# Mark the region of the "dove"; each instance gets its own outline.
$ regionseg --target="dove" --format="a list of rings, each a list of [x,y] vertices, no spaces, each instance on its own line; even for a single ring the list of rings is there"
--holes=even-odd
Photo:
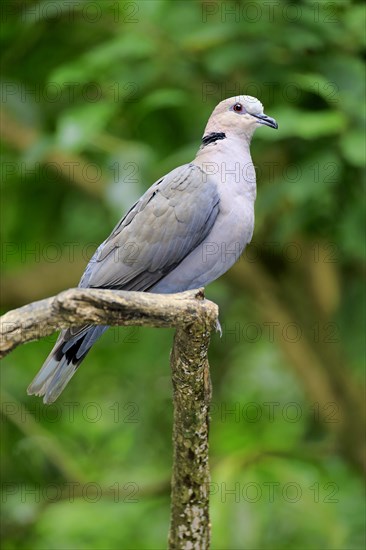
[[[159,293],[174,293],[205,286],[225,273],[238,259],[252,237],[254,228],[254,205],[256,197],[256,176],[250,153],[250,143],[255,130],[263,125],[277,129],[277,121],[263,113],[263,104],[254,97],[242,95],[223,100],[216,106],[207,123],[199,149],[193,161],[174,169],[154,183],[130,209],[116,226],[110,235],[97,249],[87,266],[78,286],[82,288],[98,288]],[[28,394],[42,396],[45,404],[53,403],[61,393],[93,345],[108,327],[87,325],[62,330],[50,354],[28,388]]]

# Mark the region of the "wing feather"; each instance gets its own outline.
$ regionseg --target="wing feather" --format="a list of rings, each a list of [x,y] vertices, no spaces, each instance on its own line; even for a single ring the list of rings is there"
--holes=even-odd
[[[182,260],[204,240],[211,230],[219,211],[219,197],[216,185],[205,176],[200,168],[193,164],[188,164],[174,170],[153,185],[129,211],[117,225],[109,237],[98,249],[88,265],[80,284],[84,287],[108,288],[143,291],[148,290],[179,264]]]

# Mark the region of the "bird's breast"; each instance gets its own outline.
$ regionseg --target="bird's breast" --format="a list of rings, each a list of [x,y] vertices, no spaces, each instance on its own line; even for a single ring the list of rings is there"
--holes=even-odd
[[[251,241],[254,225],[254,201],[249,201],[241,195],[231,202],[231,206],[224,200],[220,206],[220,210],[214,225],[210,233],[181,263],[152,289],[153,292],[161,292],[165,293],[182,291],[207,285],[225,273],[234,263],[238,261],[247,243]]]

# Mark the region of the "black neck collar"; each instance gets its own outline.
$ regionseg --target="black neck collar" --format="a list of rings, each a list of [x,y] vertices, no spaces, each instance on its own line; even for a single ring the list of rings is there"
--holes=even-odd
[[[226,138],[226,134],[222,132],[211,132],[203,137],[202,140],[202,146],[206,146],[210,144],[214,143],[219,140],[222,140]]]

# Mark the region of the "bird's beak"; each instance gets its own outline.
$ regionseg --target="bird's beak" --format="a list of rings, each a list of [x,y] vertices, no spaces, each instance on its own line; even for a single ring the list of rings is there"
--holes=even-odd
[[[260,123],[266,125],[275,129],[278,129],[278,125],[275,119],[272,118],[264,114],[256,115],[251,115],[258,119]]]

